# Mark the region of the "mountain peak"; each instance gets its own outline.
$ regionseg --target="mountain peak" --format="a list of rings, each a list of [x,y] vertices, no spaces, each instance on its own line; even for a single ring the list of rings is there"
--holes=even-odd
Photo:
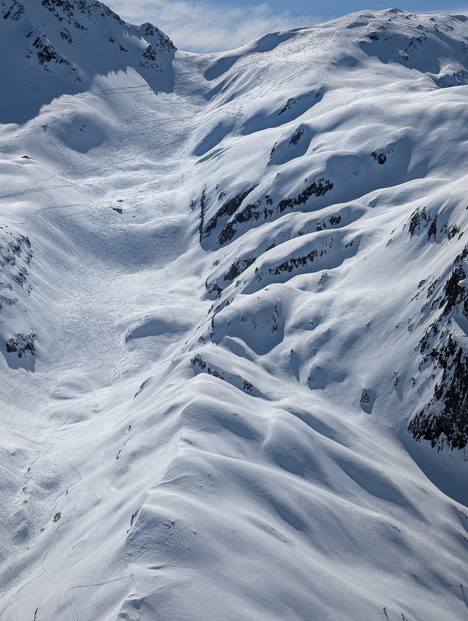
[[[65,93],[71,94],[81,92],[88,88],[96,75],[106,75],[110,72],[126,71],[130,68],[141,74],[155,90],[166,90],[171,88],[171,61],[176,50],[169,38],[156,27],[148,23],[138,27],[127,23],[102,3],[95,0],[44,0],[40,2],[24,0],[1,1],[0,37],[9,51],[10,62],[3,64],[0,70],[0,81],[10,84],[10,91],[0,105],[0,119],[3,123],[24,121],[36,114],[40,106]]]

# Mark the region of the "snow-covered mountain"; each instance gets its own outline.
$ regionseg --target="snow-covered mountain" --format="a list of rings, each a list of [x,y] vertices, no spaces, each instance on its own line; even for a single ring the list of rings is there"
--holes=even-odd
[[[147,23],[139,27],[129,25],[102,3],[94,0],[38,0],[29,2],[22,0],[0,0],[0,34],[2,38],[2,55],[9,60],[1,64],[0,71],[0,81],[4,90],[0,104],[0,117],[3,123],[23,123],[36,116],[43,105],[64,94],[75,94],[89,90],[96,76],[122,71],[131,67],[144,77],[154,90],[172,90],[171,63],[174,57],[175,48],[167,36],[151,24]]]
[[[0,362],[1,384],[0,617],[9,621],[42,620],[281,621],[286,620],[432,621],[465,619],[468,612],[468,501],[466,450],[468,435],[468,323],[467,264],[468,24],[465,16],[417,16],[398,10],[358,13],[317,27],[270,34],[229,53],[204,55],[180,53],[154,25],[129,26],[101,3],[89,0],[2,0],[0,26],[2,49],[0,116]]]

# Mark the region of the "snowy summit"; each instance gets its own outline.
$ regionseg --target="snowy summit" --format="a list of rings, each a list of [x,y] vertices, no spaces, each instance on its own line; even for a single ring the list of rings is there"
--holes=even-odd
[[[379,621],[462,621],[468,615],[468,279],[466,146],[468,142],[468,24],[465,16],[415,15],[396,9],[360,12],[319,26],[270,34],[224,54],[195,55],[178,50],[155,25],[128,25],[102,3],[92,0],[0,0],[0,33],[5,61],[1,66],[0,131],[0,401],[1,405],[0,618],[10,621]]]

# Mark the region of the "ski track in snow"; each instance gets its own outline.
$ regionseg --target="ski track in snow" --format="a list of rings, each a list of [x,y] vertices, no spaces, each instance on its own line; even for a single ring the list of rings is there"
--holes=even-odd
[[[269,35],[230,53],[199,56],[180,52],[164,64],[161,84],[173,81],[173,88],[149,86],[140,65],[114,69],[47,102],[24,123],[1,125],[0,320],[1,369],[0,528],[0,617],[10,620],[211,620],[253,621],[328,619],[435,621],[466,618],[468,511],[465,450],[436,452],[427,442],[416,443],[407,432],[407,422],[427,404],[443,372],[422,355],[421,340],[453,334],[465,344],[468,328],[459,296],[444,316],[448,280],[465,245],[467,179],[464,171],[467,118],[463,42],[468,36],[462,19],[381,12],[356,14],[319,27]],[[36,347],[19,357],[5,348],[12,337]],[[145,49],[140,31],[132,30],[135,49]],[[53,18],[46,30],[53,41]]]

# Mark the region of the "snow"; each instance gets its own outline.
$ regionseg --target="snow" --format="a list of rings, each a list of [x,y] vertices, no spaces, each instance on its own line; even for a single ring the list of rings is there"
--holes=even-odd
[[[2,18],[12,6],[26,8],[18,20],[2,19],[0,28],[13,62],[0,73],[12,96],[0,107],[0,302],[1,502],[0,509],[0,617],[10,620],[282,620],[330,619],[434,621],[466,618],[468,507],[465,450],[435,450],[428,441],[416,442],[407,430],[408,422],[429,404],[445,370],[424,354],[423,339],[440,350],[451,333],[462,346],[467,337],[463,300],[446,287],[456,264],[463,266],[466,228],[467,26],[460,17],[411,15],[397,10],[358,13],[320,26],[269,35],[226,54],[196,55],[174,50],[158,30],[127,25],[98,2],[72,2],[61,22],[44,4],[1,2]],[[43,34],[84,78],[75,84],[64,62],[45,71],[28,52],[27,33],[31,26]],[[141,57],[150,39],[158,53],[154,65],[141,67]],[[68,19],[73,46],[59,35]],[[50,1],[55,12],[68,8]],[[6,351],[13,338],[17,351]]]

